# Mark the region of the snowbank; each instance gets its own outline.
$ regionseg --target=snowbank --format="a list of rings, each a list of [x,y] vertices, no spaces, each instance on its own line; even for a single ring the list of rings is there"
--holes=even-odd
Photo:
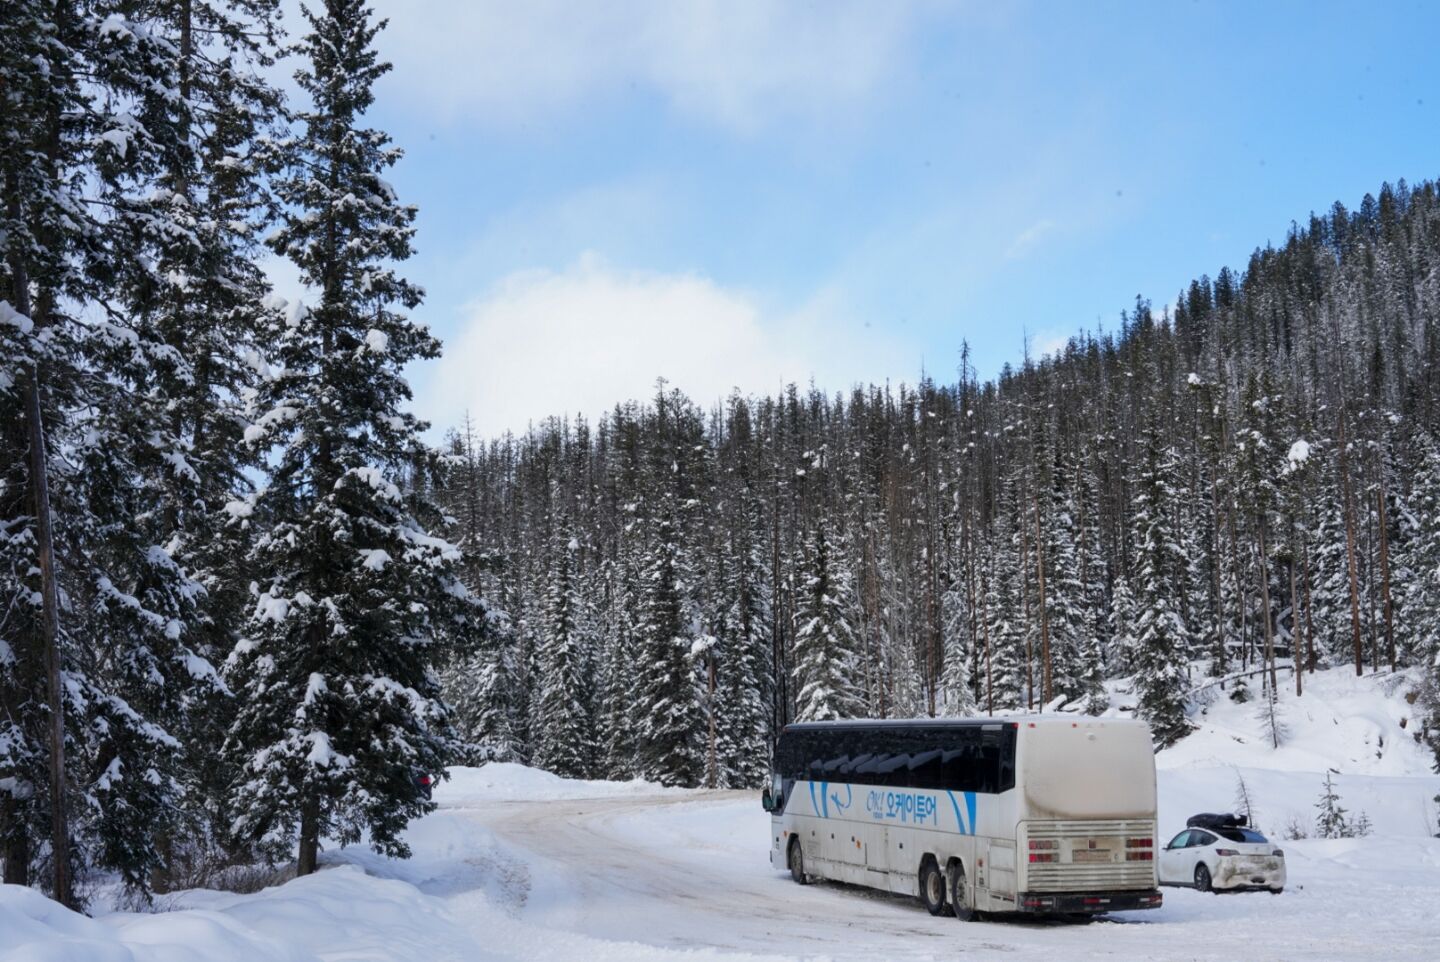
[[[633,795],[683,794],[686,790],[669,788],[639,779],[628,781],[611,781],[566,779],[552,773],[518,764],[494,762],[475,768],[457,766],[449,769],[450,778],[435,788],[435,799],[443,807],[462,807],[498,801],[531,801],[596,798]]]
[[[491,958],[483,953],[460,956],[450,951],[461,945],[472,951],[475,946],[454,923],[442,905],[402,883],[367,877],[356,868],[337,868],[249,896],[210,892],[186,892],[172,900],[177,910],[153,913],[117,913],[94,919],[64,909],[35,890],[0,885],[0,960],[7,962],[315,962],[322,959],[356,959]]]

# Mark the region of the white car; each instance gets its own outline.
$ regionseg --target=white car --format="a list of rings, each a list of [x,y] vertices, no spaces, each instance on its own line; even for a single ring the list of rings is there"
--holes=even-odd
[[[1258,831],[1233,823],[1211,821],[1190,827],[1176,835],[1159,854],[1157,870],[1160,885],[1189,886],[1201,891],[1266,890],[1279,895],[1286,883],[1286,871],[1283,851],[1271,843]]]

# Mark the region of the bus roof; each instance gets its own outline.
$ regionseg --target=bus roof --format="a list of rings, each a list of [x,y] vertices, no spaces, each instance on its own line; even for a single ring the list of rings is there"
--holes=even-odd
[[[899,719],[848,719],[828,721],[796,722],[783,726],[785,731],[815,731],[870,728],[950,728],[1004,726],[1015,728],[1059,725],[1072,726],[1099,724],[1106,725],[1144,725],[1143,720],[1054,713],[1041,714],[951,718],[936,718],[926,717]]]

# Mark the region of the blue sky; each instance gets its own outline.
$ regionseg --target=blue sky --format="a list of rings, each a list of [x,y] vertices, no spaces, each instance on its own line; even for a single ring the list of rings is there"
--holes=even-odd
[[[707,405],[734,387],[769,392],[787,378],[840,391],[856,381],[913,380],[922,368],[948,380],[967,339],[982,377],[1020,358],[1026,332],[1038,353],[1080,328],[1111,327],[1138,293],[1163,306],[1196,274],[1243,264],[1254,246],[1282,241],[1289,224],[1340,199],[1351,206],[1383,182],[1440,175],[1440,5],[1429,3],[1117,3],[751,2],[375,2],[393,22],[379,43],[396,68],[381,84],[372,119],[408,152],[392,178],[403,199],[420,206],[418,253],[406,271],[430,293],[421,315],[447,343],[447,359],[412,372],[419,412],[443,427],[468,410],[488,434],[554,413],[598,412],[622,397],[646,396],[663,375]]]

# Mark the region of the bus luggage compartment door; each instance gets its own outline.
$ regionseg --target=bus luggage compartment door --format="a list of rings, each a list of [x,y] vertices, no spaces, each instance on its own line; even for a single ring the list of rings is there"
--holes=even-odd
[[[1016,891],[1016,875],[1015,846],[1013,841],[991,841],[988,847],[988,888],[993,893],[1013,898]]]

